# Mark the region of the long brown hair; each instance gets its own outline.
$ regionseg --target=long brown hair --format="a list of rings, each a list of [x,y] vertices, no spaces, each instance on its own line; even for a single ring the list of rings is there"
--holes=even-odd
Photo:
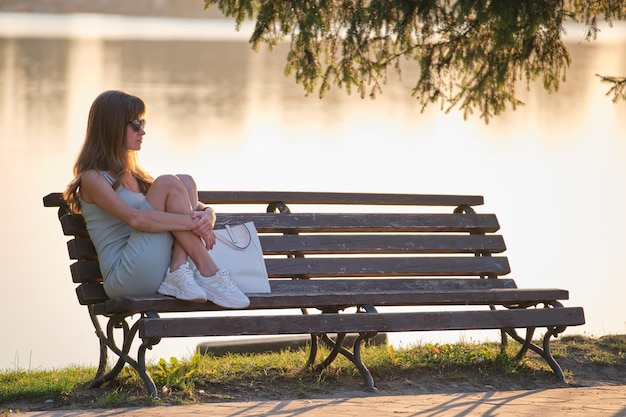
[[[129,121],[144,116],[146,109],[145,104],[140,98],[120,91],[110,90],[102,93],[96,98],[90,109],[87,126],[85,141],[75,163],[73,171],[75,177],[70,183],[64,193],[64,198],[73,212],[80,213],[79,191],[82,176],[87,170],[108,171],[115,177],[113,188],[117,188],[126,175],[130,174],[138,180],[141,192],[146,193],[154,179],[139,165],[136,151],[128,150],[126,134]]]

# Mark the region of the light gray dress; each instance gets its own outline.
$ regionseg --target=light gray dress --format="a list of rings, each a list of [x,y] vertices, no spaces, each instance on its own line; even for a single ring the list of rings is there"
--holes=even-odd
[[[171,255],[174,238],[170,232],[160,232],[154,233],[135,230],[95,204],[87,203],[81,200],[81,210],[86,223],[89,234],[98,254],[101,272],[104,279],[104,289],[109,297],[153,295],[163,280],[171,260]],[[143,194],[133,192],[120,185],[116,191],[125,202],[135,208],[143,210],[154,210]],[[107,172],[100,172],[112,185],[114,180]]]

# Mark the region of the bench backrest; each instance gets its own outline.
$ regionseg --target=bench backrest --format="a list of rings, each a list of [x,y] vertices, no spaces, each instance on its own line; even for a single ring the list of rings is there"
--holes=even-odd
[[[484,203],[481,196],[295,192],[254,192],[200,191],[199,196],[201,201],[214,207],[217,212],[217,228],[227,222],[253,221],[257,227],[266,259],[269,278],[324,278],[428,277],[497,278],[510,272],[507,258],[498,254],[506,250],[503,237],[494,233],[500,229],[495,214],[476,214],[472,207]],[[95,250],[88,235],[82,216],[70,213],[60,193],[53,193],[44,198],[45,207],[59,207],[59,218],[65,235],[73,237],[67,244],[70,259],[77,261],[71,265],[72,280],[78,284],[77,293],[80,303],[86,305],[99,303],[108,300],[101,284],[102,279]],[[293,206],[302,206],[302,212],[292,212]]]

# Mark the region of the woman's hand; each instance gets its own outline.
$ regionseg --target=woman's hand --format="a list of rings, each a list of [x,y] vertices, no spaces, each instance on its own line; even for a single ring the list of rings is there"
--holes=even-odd
[[[216,242],[216,236],[213,230],[206,235],[201,237],[205,245],[205,248],[208,250],[212,249]]]
[[[215,212],[211,209],[203,211],[195,211],[191,213],[192,219],[196,221],[191,228],[192,232],[203,239],[206,248],[211,249],[214,245],[216,241],[216,237],[213,229],[216,219]]]

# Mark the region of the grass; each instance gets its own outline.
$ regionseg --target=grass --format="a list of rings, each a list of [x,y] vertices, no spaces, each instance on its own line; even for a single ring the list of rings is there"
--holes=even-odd
[[[583,336],[563,336],[561,340],[564,343],[559,352],[553,352],[554,356],[559,355],[565,357],[576,354],[581,355],[589,362],[594,365],[619,366],[624,364],[626,359],[626,336],[622,335],[609,335],[597,339],[594,343],[590,343],[590,339]]]
[[[147,396],[140,378],[127,366],[116,381],[98,389],[87,388],[95,373],[95,368],[81,367],[36,371],[10,370],[0,372],[0,417],[21,408],[29,410],[60,408],[104,408],[237,400],[312,397],[349,390],[359,390],[361,381],[358,371],[348,360],[341,356],[329,367],[320,373],[302,369],[309,353],[305,350],[285,351],[277,353],[249,354],[233,354],[221,357],[195,354],[189,358],[162,360],[149,365],[149,370],[160,392],[158,399]],[[456,388],[478,389],[494,385],[506,389],[533,387],[543,384],[555,384],[555,380],[549,368],[537,355],[531,354],[519,363],[511,359],[515,356],[514,343],[503,354],[498,343],[460,343],[454,344],[425,344],[399,349],[386,345],[369,346],[362,351],[363,360],[371,371],[378,387],[388,391],[416,387],[428,391]],[[586,376],[595,369],[616,368],[622,376],[626,363],[626,335],[612,335],[595,339],[582,336],[563,336],[553,342],[553,354],[565,368],[567,378],[574,380],[584,364]]]
[[[2,401],[20,398],[56,398],[68,395],[78,386],[86,384],[92,378],[94,373],[92,369],[75,367],[70,367],[65,369],[45,371],[8,371],[0,374],[0,398]]]

